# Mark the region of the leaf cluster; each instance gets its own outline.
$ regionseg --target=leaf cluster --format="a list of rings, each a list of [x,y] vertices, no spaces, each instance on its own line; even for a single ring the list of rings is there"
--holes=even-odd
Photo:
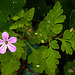
[[[20,28],[26,26],[30,26],[32,24],[31,21],[33,18],[33,17],[35,10],[36,9],[32,8],[28,11],[25,11],[25,13],[23,9],[16,15],[11,18],[14,20],[16,20],[16,22],[10,26],[10,29],[15,29]]]
[[[54,5],[53,9],[50,10],[48,14],[47,12],[47,15],[44,19],[44,20],[39,23],[38,28],[33,34],[34,37],[31,39],[29,39],[29,40],[32,44],[32,41],[30,40],[33,40],[33,43],[38,43],[39,45],[40,41],[42,43],[41,41],[43,40],[45,44],[47,41],[53,40],[51,39],[54,37],[62,31],[63,27],[64,26],[60,23],[63,23],[66,18],[66,16],[61,14],[63,13],[63,9],[61,9],[61,6],[59,2],[55,2],[57,3]]]

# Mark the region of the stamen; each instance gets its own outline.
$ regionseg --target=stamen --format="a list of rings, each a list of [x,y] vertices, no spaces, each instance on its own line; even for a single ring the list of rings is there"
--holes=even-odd
[[[5,44],[9,43],[7,42],[9,41],[5,41]]]

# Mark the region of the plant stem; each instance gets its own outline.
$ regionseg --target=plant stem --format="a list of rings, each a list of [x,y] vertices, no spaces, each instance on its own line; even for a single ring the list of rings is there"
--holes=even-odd
[[[32,50],[33,51],[35,52],[35,50],[25,39],[25,41]]]

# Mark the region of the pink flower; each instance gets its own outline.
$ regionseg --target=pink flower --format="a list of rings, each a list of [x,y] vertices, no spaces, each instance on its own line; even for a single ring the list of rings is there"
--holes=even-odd
[[[0,53],[3,54],[6,52],[7,46],[9,50],[10,50],[11,52],[15,52],[16,51],[16,47],[14,45],[12,45],[12,43],[16,43],[17,42],[17,38],[16,37],[11,37],[9,38],[9,34],[7,32],[4,32],[2,33],[2,38],[3,38],[3,40],[2,39],[0,39],[0,45],[3,45],[0,47]],[[9,39],[8,39],[9,38]]]

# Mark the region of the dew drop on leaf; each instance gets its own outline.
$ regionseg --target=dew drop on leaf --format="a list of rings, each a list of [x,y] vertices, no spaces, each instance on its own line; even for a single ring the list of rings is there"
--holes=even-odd
[[[40,67],[40,65],[36,65],[36,67]]]
[[[44,40],[41,40],[41,43],[44,43]]]
[[[38,33],[35,33],[35,35],[38,35]]]
[[[50,23],[50,20],[47,22]]]

